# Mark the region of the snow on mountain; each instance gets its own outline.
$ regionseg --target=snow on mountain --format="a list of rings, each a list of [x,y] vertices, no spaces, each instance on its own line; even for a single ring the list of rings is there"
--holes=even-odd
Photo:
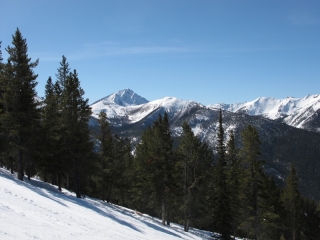
[[[108,118],[116,118],[124,120],[127,123],[134,123],[139,121],[154,112],[160,109],[163,109],[169,113],[176,116],[183,113],[189,111],[192,107],[197,106],[202,106],[202,105],[193,101],[187,101],[172,97],[166,97],[162,99],[156,100],[149,102],[129,89],[126,89],[110,95],[92,104],[91,106],[93,114],[93,117],[97,118],[100,112],[102,111],[106,112]],[[134,96],[134,100],[132,97],[129,96]]]
[[[125,89],[112,94],[97,101],[92,104],[91,105],[94,117],[97,117],[101,111],[105,111],[107,115],[108,118],[111,118],[119,116],[126,116],[126,108],[131,106],[135,106],[143,104],[148,103],[148,100],[140,96],[134,92],[130,89]]]
[[[112,239],[116,240],[137,239],[169,239],[191,239],[195,240],[199,239],[211,239],[210,232],[197,230],[191,228],[187,233],[183,231],[183,226],[175,224],[168,226],[161,225],[161,220],[145,214],[138,214],[133,210],[95,199],[90,198],[80,199],[76,198],[73,193],[63,189],[62,193],[58,191],[56,187],[47,183],[42,182],[36,179],[29,181],[26,177],[23,182],[18,180],[5,169],[0,168],[0,234],[0,239]]]
[[[246,113],[250,115],[259,115],[272,120],[280,120],[289,125],[300,128],[305,128],[305,125],[310,118],[320,109],[320,94],[316,95],[308,95],[303,98],[298,98],[288,97],[284,99],[278,99],[272,98],[260,97],[250,102],[230,104],[215,104],[207,106],[212,109],[221,108],[221,109],[233,112],[242,112]]]
[[[320,131],[320,95],[309,95],[303,98],[288,97],[284,99],[280,99],[261,97],[249,102],[230,104],[215,104],[207,106],[210,109],[221,109],[237,113],[245,113],[252,116],[261,116],[273,120],[277,120],[292,126],[313,131]],[[112,123],[118,125],[135,123],[143,119],[153,113],[157,113],[161,109],[166,111],[170,114],[172,118],[181,116],[196,107],[200,108],[204,106],[197,102],[178,99],[173,97],[167,97],[149,102],[144,98],[129,89],[126,89],[121,91],[117,92],[97,101],[91,105],[94,118],[98,118],[99,112],[105,111],[109,119],[117,120]],[[94,124],[94,122],[89,124]]]
[[[101,99],[92,104],[93,105],[97,103],[102,101],[105,104],[117,104],[117,105],[125,107],[126,106],[138,105],[143,104],[148,102],[149,101],[145,99],[134,92],[130,89],[125,89],[120,91],[119,91]]]

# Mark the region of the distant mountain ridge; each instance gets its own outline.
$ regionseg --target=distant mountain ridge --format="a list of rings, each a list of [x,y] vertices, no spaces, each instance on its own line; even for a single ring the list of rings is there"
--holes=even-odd
[[[231,130],[235,133],[237,146],[241,148],[241,131],[250,124],[258,130],[261,141],[262,158],[265,162],[264,169],[269,175],[273,176],[280,186],[287,175],[291,163],[294,162],[301,182],[300,187],[303,194],[320,200],[320,186],[316,183],[320,181],[320,161],[320,149],[318,145],[320,141],[320,136],[318,132],[320,128],[319,101],[319,95],[309,95],[304,98],[300,99],[290,97],[282,100],[278,100],[271,98],[259,98],[251,102],[240,104],[224,104],[205,106],[194,101],[183,100],[172,97],[167,97],[149,102],[136,94],[129,88],[110,95],[98,101],[91,105],[93,113],[89,124],[92,131],[99,131],[97,120],[100,111],[105,111],[112,128],[113,133],[121,137],[130,137],[133,148],[139,141],[144,130],[156,120],[159,114],[168,113],[172,137],[177,141],[182,132],[182,124],[185,120],[190,126],[195,134],[215,149],[218,124],[219,109],[223,108],[223,124],[226,134],[226,141]],[[137,99],[144,99],[140,101],[129,100],[133,95]]]
[[[178,115],[183,112],[187,111],[194,106],[202,106],[202,105],[193,101],[182,100],[177,98],[171,97],[166,97],[162,99],[156,100],[149,102],[144,98],[135,93],[130,89],[127,89],[117,92],[97,101],[91,105],[93,115],[96,119],[101,111],[106,112],[108,119],[115,125],[117,121],[122,125],[123,123],[130,124],[137,122],[141,120],[147,116],[151,114],[158,109],[163,108],[168,112]]]
[[[209,105],[206,108],[213,109],[220,109],[236,113],[244,113],[253,116],[258,116],[284,123],[297,128],[305,129],[311,131],[320,132],[320,94],[315,95],[308,95],[303,98],[288,97],[284,99],[278,99],[265,97],[261,97],[249,102],[229,104],[221,103]],[[174,116],[195,106],[204,107],[203,105],[194,101],[183,100],[172,97],[166,97],[162,99],[155,100],[150,102],[130,89],[124,89],[99,100],[91,104],[93,113],[93,117],[97,118],[100,111],[105,111],[109,119],[117,119],[129,123],[133,123],[139,121],[157,109],[162,107],[169,112],[175,112]]]
[[[252,116],[261,116],[269,119],[274,120],[280,121],[294,127],[300,128],[312,131],[320,131],[319,127],[314,124],[315,122],[319,122],[320,104],[320,95],[319,94],[315,95],[308,95],[304,98],[300,98],[288,97],[284,99],[277,99],[273,98],[261,97],[249,102],[230,104],[217,104],[209,105],[208,107],[213,109],[220,108],[232,112],[237,113],[242,112]]]

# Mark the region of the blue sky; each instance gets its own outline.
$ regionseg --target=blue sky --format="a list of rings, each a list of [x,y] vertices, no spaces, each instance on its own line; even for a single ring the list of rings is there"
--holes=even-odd
[[[320,93],[320,1],[270,0],[128,0],[94,0],[90,1],[68,0],[1,0],[0,29],[3,57],[8,58],[5,49],[11,43],[13,34],[18,27],[27,41],[29,49],[29,56],[34,60],[39,59],[40,63],[35,69],[35,73],[39,74],[37,91],[39,96],[44,96],[44,86],[49,76],[55,77],[62,55],[66,56],[72,69],[77,69],[82,86],[90,103],[119,90],[129,88],[149,100],[172,96],[187,100],[194,100],[205,105],[221,102],[230,103],[249,101],[261,96],[267,97],[284,98],[288,96],[303,97],[307,95]]]

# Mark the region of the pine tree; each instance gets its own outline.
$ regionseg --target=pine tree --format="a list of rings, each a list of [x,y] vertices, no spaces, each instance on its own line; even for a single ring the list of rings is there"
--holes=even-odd
[[[57,69],[58,71],[57,75],[56,73],[57,82],[62,89],[64,89],[66,82],[68,76],[70,72],[69,63],[68,64],[67,59],[63,54],[62,59],[62,61],[60,63],[60,67]]]
[[[208,174],[208,170],[213,159],[212,151],[208,147],[206,143],[202,143],[198,137],[194,135],[190,126],[185,122],[184,122],[182,126],[183,132],[180,140],[180,144],[178,148],[179,160],[178,168],[179,166],[178,172],[181,173],[179,178],[183,180],[182,188],[184,193],[183,200],[182,208],[184,215],[184,231],[188,232],[189,228],[190,220],[196,216],[198,211],[196,203],[198,197],[203,198],[200,192],[200,186],[204,183],[207,178]]]
[[[80,85],[77,72],[75,70],[68,75],[62,92],[61,103],[61,119],[63,123],[64,136],[63,137],[64,151],[65,157],[70,161],[66,164],[67,174],[72,174],[74,182],[74,189],[78,198],[81,198],[81,192],[84,187],[81,188],[81,183],[84,184],[88,176],[88,168],[91,167],[90,156],[93,151],[93,147],[89,133],[88,124],[91,114],[91,109],[88,104],[88,99],[83,99],[84,92]]]
[[[4,88],[3,90],[4,80],[4,72],[3,74],[4,66],[2,60],[3,60],[2,56],[2,52],[1,47],[2,42],[0,40],[0,119],[2,119],[2,117],[1,117],[4,112],[3,105],[2,96],[3,98],[3,94]],[[8,165],[8,164],[5,157],[6,147],[5,134],[5,130],[2,126],[1,121],[0,122],[0,164],[3,165],[3,164]]]
[[[228,163],[227,174],[227,186],[229,190],[230,198],[231,224],[232,222],[233,236],[235,237],[237,233],[237,229],[239,225],[240,219],[240,212],[242,205],[241,205],[243,197],[242,189],[243,179],[244,178],[243,173],[243,168],[241,159],[239,156],[239,149],[236,148],[235,136],[232,130],[231,132],[227,144],[226,148],[227,152],[226,157]]]
[[[110,201],[110,197],[113,185],[112,180],[113,169],[114,153],[114,148],[113,137],[112,137],[110,125],[107,119],[107,116],[105,112],[101,111],[99,115],[98,121],[100,128],[100,135],[97,137],[100,142],[100,156],[98,164],[98,172],[94,178],[97,185],[97,191],[98,189],[100,199]]]
[[[261,183],[261,187],[259,195],[259,212],[260,210],[259,216],[261,223],[262,231],[261,235],[261,239],[280,239],[280,233],[283,228],[283,219],[281,219],[282,211],[282,205],[280,199],[280,189],[276,185],[272,177],[268,177],[264,174],[260,176],[262,180]]]
[[[32,159],[36,145],[35,142],[35,133],[38,128],[39,122],[39,114],[38,103],[36,100],[36,93],[35,88],[37,84],[36,80],[37,76],[32,70],[38,65],[38,60],[32,63],[27,53],[28,49],[26,41],[22,36],[22,35],[18,28],[13,36],[12,47],[8,46],[6,49],[9,55],[8,62],[5,64],[4,73],[2,101],[4,111],[1,117],[1,126],[6,129],[6,139],[10,145],[11,154],[15,155],[17,160],[18,179],[23,181],[24,171],[26,167],[29,178],[31,173],[30,169]]]
[[[245,228],[250,232],[252,228],[252,235],[258,240],[260,239],[261,227],[259,203],[259,194],[261,187],[261,176],[263,175],[262,168],[262,161],[258,161],[261,155],[260,148],[261,143],[258,132],[253,126],[249,125],[245,128],[242,133],[243,145],[240,154],[244,162],[247,166],[246,173],[246,180],[245,185],[246,187],[244,193],[246,197],[245,202],[245,208],[243,210],[246,216],[242,223],[243,226],[247,224],[244,228]]]
[[[62,154],[62,150],[64,147],[62,143],[63,134],[62,127],[60,109],[60,103],[61,93],[59,85],[53,83],[51,77],[49,77],[46,84],[45,89],[45,98],[43,103],[42,112],[42,129],[43,133],[42,144],[42,150],[40,154],[40,159],[38,164],[38,168],[44,179],[48,180],[49,175],[51,178],[51,184],[57,184],[60,192],[61,190],[61,182],[64,171],[66,167],[65,162],[64,154]]]
[[[148,198],[149,198],[147,205],[153,209],[160,203],[161,209],[162,224],[164,225],[166,218],[168,226],[170,223],[170,203],[172,199],[172,192],[173,176],[172,172],[174,168],[174,163],[173,158],[171,133],[169,127],[169,121],[167,113],[165,112],[163,117],[160,115],[151,128],[150,127],[142,134],[141,143],[137,146],[136,153],[135,164],[138,177],[138,188],[141,193],[142,202],[147,199],[145,194],[149,194]]]
[[[214,174],[214,202],[213,217],[214,229],[221,234],[221,238],[225,240],[225,239],[229,239],[232,231],[232,221],[230,201],[230,192],[227,183],[227,172],[226,151],[226,147],[224,143],[224,131],[222,123],[222,112],[220,108],[219,117],[219,125],[217,137],[217,147],[218,161],[215,167]]]
[[[112,197],[115,204],[119,204],[123,206],[131,206],[130,196],[129,193],[129,189],[131,185],[131,170],[133,157],[131,151],[131,147],[130,140],[126,138],[124,139],[115,134],[114,139],[114,157],[115,161],[113,163],[113,167],[114,171],[112,173],[112,180],[114,188]]]
[[[287,213],[287,221],[288,227],[291,231],[292,237],[293,240],[295,240],[297,236],[297,232],[299,228],[301,216],[301,196],[299,190],[299,180],[296,174],[296,173],[293,162],[291,165],[290,172],[287,178],[286,179],[286,186],[283,192],[283,196],[282,196],[284,207]]]

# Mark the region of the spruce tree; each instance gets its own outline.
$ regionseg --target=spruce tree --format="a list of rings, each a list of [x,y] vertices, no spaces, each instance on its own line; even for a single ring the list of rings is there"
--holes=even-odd
[[[42,115],[42,129],[43,133],[42,150],[40,154],[40,159],[38,164],[39,172],[43,175],[44,179],[48,180],[48,177],[51,177],[51,184],[57,184],[59,191],[61,191],[62,177],[64,173],[66,168],[64,155],[62,152],[63,147],[62,140],[64,133],[62,129],[61,115],[60,112],[60,103],[61,93],[57,83],[53,84],[51,77],[49,77],[46,84],[45,89],[45,98],[43,104],[41,115]]]
[[[6,50],[9,56],[8,61],[5,65],[3,77],[3,93],[1,98],[3,106],[3,113],[1,116],[1,126],[6,129],[6,138],[11,147],[10,151],[15,156],[17,161],[18,179],[23,181],[24,172],[24,168],[27,168],[28,177],[30,177],[30,168],[35,149],[36,130],[38,129],[39,121],[39,116],[38,101],[36,101],[36,93],[35,88],[37,84],[36,80],[37,76],[32,70],[38,65],[38,60],[31,62],[31,58],[28,57],[28,48],[26,42],[18,28],[13,36],[12,47],[8,46]]]
[[[205,197],[200,193],[201,186],[207,179],[208,171],[213,160],[212,152],[206,143],[202,143],[198,137],[194,135],[190,126],[185,122],[184,122],[182,126],[183,132],[180,139],[180,144],[178,148],[179,160],[178,168],[179,166],[178,172],[181,173],[179,179],[183,178],[183,181],[177,179],[176,181],[183,182],[182,187],[184,193],[183,196],[183,203],[181,208],[184,214],[184,231],[188,232],[191,219],[195,218],[195,215],[199,215],[198,210],[196,204],[197,198],[201,198]]]
[[[137,147],[136,151],[135,164],[137,175],[138,187],[137,191],[141,191],[141,201],[145,202],[148,193],[148,201],[145,205],[150,207],[152,209],[156,208],[157,203],[161,205],[161,212],[162,224],[164,225],[167,218],[167,224],[170,224],[170,205],[172,198],[172,184],[174,184],[172,177],[173,176],[172,172],[174,168],[172,145],[173,141],[171,137],[171,133],[169,127],[169,121],[167,113],[165,111],[163,118],[160,114],[158,118],[154,123],[153,126],[148,128],[142,135],[141,142]]]
[[[240,217],[242,204],[243,195],[242,191],[243,179],[244,178],[242,162],[239,156],[239,150],[236,146],[235,140],[235,136],[233,131],[231,131],[229,137],[226,148],[227,152],[226,157],[228,165],[227,172],[227,186],[229,190],[230,198],[230,202],[231,220],[234,239],[237,234],[237,229],[239,225],[240,221]]]
[[[85,183],[85,181],[88,176],[88,169],[92,163],[89,158],[93,151],[93,147],[89,133],[88,124],[91,114],[91,109],[88,104],[88,99],[83,99],[84,92],[80,85],[77,72],[75,70],[68,75],[62,92],[61,101],[61,119],[63,123],[64,137],[63,135],[64,152],[65,156],[68,161],[66,164],[67,174],[71,174],[74,182],[74,189],[78,198],[80,198],[84,188],[80,186]]]
[[[69,63],[68,64],[67,59],[63,54],[62,59],[62,61],[60,63],[60,67],[57,69],[58,71],[57,75],[56,73],[57,82],[60,86],[63,89],[65,86],[67,78],[70,72]]]
[[[129,194],[129,189],[131,186],[131,181],[132,177],[131,175],[132,171],[131,170],[133,157],[131,151],[131,146],[129,138],[121,138],[116,134],[113,139],[114,141],[114,157],[115,161],[113,163],[113,167],[114,171],[112,174],[113,191],[112,198],[114,203],[119,204],[123,206],[131,206],[131,197]]]
[[[299,180],[296,174],[296,171],[294,167],[294,166],[293,162],[291,165],[290,172],[287,178],[286,179],[286,185],[284,189],[282,198],[283,200],[283,205],[287,213],[287,225],[288,227],[291,231],[292,239],[295,240],[297,237],[297,232],[300,226],[301,212],[301,196],[299,190]]]
[[[100,156],[98,164],[98,171],[94,178],[97,185],[97,191],[98,189],[100,199],[110,201],[110,197],[113,185],[112,180],[113,169],[114,153],[114,148],[113,137],[112,137],[110,125],[107,119],[107,116],[105,112],[101,111],[99,115],[98,121],[100,128],[100,133],[98,139],[100,142]]]
[[[245,201],[245,209],[243,209],[245,216],[242,222],[243,227],[249,230],[249,234],[250,234],[258,240],[260,239],[261,228],[261,224],[259,204],[259,195],[261,188],[261,176],[263,175],[262,168],[262,161],[259,159],[261,155],[260,148],[261,143],[258,131],[253,126],[249,125],[242,132],[243,146],[240,152],[242,158],[247,167],[246,172],[246,176],[244,193],[246,197]]]
[[[272,177],[267,177],[264,173],[261,177],[261,189],[259,195],[259,205],[260,205],[259,209],[260,213],[259,213],[261,221],[261,229],[262,227],[261,239],[278,239],[281,237],[280,232],[284,228],[283,223],[284,219],[280,219],[283,212],[281,203],[280,198],[280,189],[276,185]]]
[[[217,147],[218,161],[215,167],[214,174],[214,198],[213,219],[214,229],[221,234],[221,239],[229,239],[232,231],[232,221],[230,201],[230,192],[227,183],[227,172],[226,151],[226,147],[224,143],[224,131],[222,123],[222,112],[220,108],[219,117],[219,125],[217,137]]]
[[[4,164],[8,166],[8,162],[6,160],[5,153],[6,151],[5,130],[2,126],[1,121],[0,122],[0,164],[2,165]],[[0,40],[0,119],[2,119],[2,114],[4,113],[2,97],[3,97],[4,74],[3,71],[4,68],[2,60],[3,60],[2,56],[1,43],[2,43]]]

